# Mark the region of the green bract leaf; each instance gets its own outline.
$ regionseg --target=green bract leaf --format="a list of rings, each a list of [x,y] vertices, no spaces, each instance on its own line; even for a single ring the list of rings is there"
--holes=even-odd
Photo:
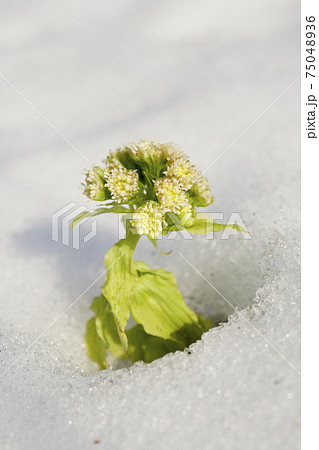
[[[163,252],[160,250],[159,250],[157,241],[158,240],[154,239],[149,238],[149,239],[152,243],[156,250],[162,255],[168,255],[172,253],[172,250],[171,250],[167,252]]]
[[[165,170],[167,166],[167,152],[163,145],[153,142],[149,142],[147,152],[145,146],[136,145],[134,150],[129,148],[129,153],[131,158],[139,169],[140,173],[140,178],[143,182],[152,183],[153,180],[161,176]]]
[[[178,333],[182,328],[188,325],[193,325],[198,326],[197,316],[185,303],[183,297],[178,289],[175,277],[168,271],[161,269],[151,270],[148,265],[142,262],[134,262],[134,266],[138,274],[133,292],[132,305],[132,315],[136,322],[142,325],[146,333],[166,339],[180,340]]]
[[[185,230],[192,234],[202,235],[211,232],[218,232],[226,229],[230,229],[235,230],[241,232],[248,232],[245,229],[235,224],[221,224],[214,221],[209,215],[202,213],[197,212],[194,218],[191,214],[186,222],[184,217],[182,221],[177,215],[170,215],[170,219],[171,221],[169,227],[165,230],[165,234],[172,231],[178,231]]]
[[[125,333],[125,329],[130,313],[132,294],[136,278],[136,272],[133,272],[132,265],[132,260],[135,248],[139,238],[139,235],[128,232],[126,239],[122,239],[107,252],[105,256],[105,264],[107,271],[105,284],[102,290],[103,294],[110,304],[118,331],[125,351],[127,351],[128,347],[127,338]]]
[[[235,230],[239,232],[249,233],[248,232],[248,231],[241,227],[235,224],[221,224],[214,222],[214,224],[213,231],[216,232],[222,231],[226,229]]]
[[[147,363],[149,363],[156,359],[160,358],[168,353],[174,352],[178,350],[183,350],[184,346],[178,343],[171,340],[168,340],[147,334],[144,330],[142,325],[137,325],[127,331],[128,342],[129,344],[128,352],[129,358],[133,362],[139,361],[141,360]]]
[[[98,335],[108,346],[109,351],[115,356],[119,358],[125,357],[117,328],[111,308],[110,304],[102,294],[98,297],[94,298],[90,309],[95,313],[95,319],[96,331]]]
[[[124,149],[119,149],[115,152],[116,156],[116,157],[125,168],[129,170],[136,170],[138,167],[132,158],[129,147],[128,149],[126,146]]]
[[[85,340],[85,344],[87,349],[87,353],[90,358],[99,365],[100,369],[104,369],[108,367],[106,360],[106,352],[108,348],[108,344],[104,342],[99,336],[96,329],[95,318],[96,317],[92,317],[87,323],[86,327]]]
[[[195,219],[193,220],[191,224],[186,223],[185,225],[185,229],[192,234],[206,234],[213,231],[219,231],[219,229],[216,229],[216,225],[218,225],[209,215],[202,213],[196,213]],[[224,225],[224,229],[226,226],[228,225]]]
[[[73,220],[71,224],[71,231],[74,227],[74,226],[86,218],[95,216],[106,213],[117,213],[115,214],[124,213],[128,213],[129,211],[128,209],[123,206],[119,205],[113,205],[115,206],[99,208],[95,210],[89,211],[85,211],[81,213],[76,217]]]
[[[205,318],[201,315],[197,315],[198,321],[200,325],[201,329],[202,327],[202,332],[206,332],[207,331],[213,327],[213,323],[212,322],[209,318]]]

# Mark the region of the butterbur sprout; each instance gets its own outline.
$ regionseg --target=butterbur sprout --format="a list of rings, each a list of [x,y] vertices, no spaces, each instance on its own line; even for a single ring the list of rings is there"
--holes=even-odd
[[[113,246],[105,255],[106,276],[104,285],[100,296],[94,298],[91,306],[94,316],[87,322],[85,338],[88,356],[99,365],[100,369],[107,368],[107,354],[112,353],[116,358],[129,359],[133,362],[140,360],[150,362],[170,352],[183,349],[200,338],[203,333],[213,326],[210,320],[196,314],[186,304],[177,286],[175,276],[164,269],[151,269],[145,262],[133,260],[134,252],[141,235],[145,235],[156,245],[155,239],[172,231],[186,230],[192,234],[205,234],[211,231],[220,231],[228,227],[242,231],[237,225],[226,225],[216,224],[210,216],[196,211],[196,207],[208,206],[214,201],[208,181],[196,166],[192,165],[187,156],[173,143],[161,144],[155,141],[140,141],[118,149],[108,155],[103,167],[95,166],[86,173],[84,193],[91,200],[106,203],[99,206],[96,210],[82,213],[74,219],[73,226],[84,218],[104,213],[119,213],[126,214],[126,236]],[[127,323],[130,315],[136,324],[127,330]]]

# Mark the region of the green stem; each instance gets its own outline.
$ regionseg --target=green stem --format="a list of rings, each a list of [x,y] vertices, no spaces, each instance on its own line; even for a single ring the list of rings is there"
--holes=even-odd
[[[136,246],[141,236],[136,232],[134,234],[128,225],[126,232],[126,236],[125,239],[130,250],[131,256],[131,260],[133,260],[133,257]]]

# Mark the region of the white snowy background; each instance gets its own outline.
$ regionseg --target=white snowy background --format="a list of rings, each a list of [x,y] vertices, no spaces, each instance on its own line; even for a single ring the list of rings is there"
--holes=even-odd
[[[73,201],[81,205],[87,204],[78,186],[88,165],[77,151],[92,163],[99,163],[110,149],[140,138],[176,142],[204,171],[299,77],[299,2],[292,0],[234,1],[209,0],[116,1],[34,0],[1,2],[0,27],[1,74],[0,79],[1,216],[0,413],[0,446],[2,450],[73,449],[275,449],[299,449],[299,177],[299,82],[295,83],[206,173],[216,197],[212,212],[223,212],[227,221],[231,212],[240,212],[253,239],[231,236],[230,240],[181,240],[160,242],[162,249],[173,250],[171,256],[159,256],[144,238],[136,254],[154,266],[172,269],[189,306],[219,320],[230,316],[228,323],[210,331],[187,352],[169,355],[149,365],[140,363],[128,368],[98,372],[86,355],[82,339],[92,297],[98,293],[103,279],[91,287],[69,311],[14,364],[16,360],[103,271],[103,254],[118,238],[117,216],[99,216],[97,236],[77,250],[51,240],[51,214]],[[238,313],[178,254],[178,250],[232,305],[242,307]],[[88,223],[81,232],[89,232]]]

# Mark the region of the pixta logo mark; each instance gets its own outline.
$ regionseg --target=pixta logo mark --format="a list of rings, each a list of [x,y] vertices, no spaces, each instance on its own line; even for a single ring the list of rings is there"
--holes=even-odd
[[[74,202],[72,202],[60,209],[52,215],[52,240],[56,242],[60,242],[64,245],[68,246],[72,245],[72,248],[76,249],[80,249],[80,229],[85,222],[90,221],[91,223],[91,230],[83,236],[83,244],[94,238],[97,234],[97,223],[96,219],[86,218],[76,224],[71,231],[70,228],[73,219],[81,213],[89,209],[85,206],[81,206]],[[72,243],[70,243],[70,236],[72,236]]]

